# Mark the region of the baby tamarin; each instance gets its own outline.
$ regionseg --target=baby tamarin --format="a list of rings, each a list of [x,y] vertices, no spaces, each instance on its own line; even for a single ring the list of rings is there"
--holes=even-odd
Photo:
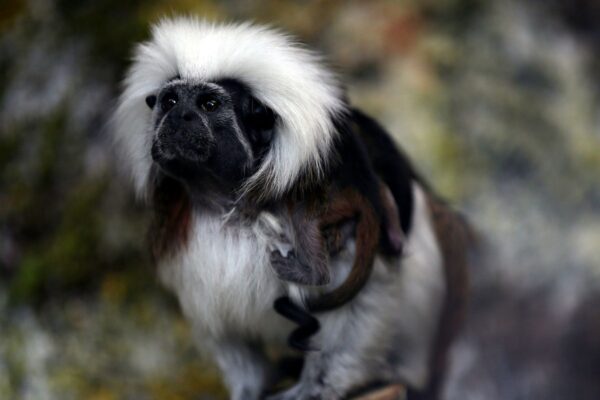
[[[332,187],[326,195],[329,201],[324,204],[313,201],[309,204],[288,202],[288,209],[293,229],[293,238],[288,238],[293,248],[283,255],[281,250],[274,250],[271,254],[271,264],[280,278],[290,282],[306,285],[326,285],[330,279],[329,258],[341,251],[351,237],[355,237],[356,244],[356,256],[350,272],[344,282],[331,291],[314,298],[307,299],[306,309],[311,312],[324,312],[338,307],[351,300],[362,288],[368,279],[376,252],[379,248],[381,236],[382,248],[387,254],[396,255],[401,253],[403,236],[396,206],[387,185],[379,183],[379,204],[383,218],[379,216],[372,202],[355,188],[349,187],[344,188]]]
[[[289,344],[300,350],[309,350],[308,339],[319,330],[319,322],[310,314],[333,310],[352,300],[355,295],[364,287],[370,275],[376,253],[379,249],[386,255],[398,255],[402,252],[403,234],[396,204],[388,187],[375,177],[378,187],[373,193],[363,193],[364,188],[345,180],[335,181],[325,190],[302,201],[296,201],[292,198],[287,201],[287,215],[290,220],[288,224],[292,230],[285,239],[290,247],[287,252],[277,249],[271,252],[271,264],[277,274],[282,280],[303,285],[323,286],[329,283],[332,272],[329,263],[330,256],[334,256],[343,249],[351,238],[355,237],[355,258],[351,269],[344,281],[332,290],[304,300],[305,309],[286,298],[279,298],[275,304],[276,310],[285,317],[294,321],[301,326],[289,336]]]

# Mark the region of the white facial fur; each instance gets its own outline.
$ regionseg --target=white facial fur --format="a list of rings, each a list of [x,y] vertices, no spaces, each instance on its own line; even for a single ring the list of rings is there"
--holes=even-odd
[[[321,66],[319,58],[285,35],[274,30],[249,24],[216,24],[193,18],[164,19],[153,27],[151,38],[137,47],[134,54],[134,61],[127,74],[114,120],[116,145],[122,152],[123,161],[128,164],[138,193],[142,195],[147,193],[152,162],[150,154],[151,138],[151,112],[145,104],[145,97],[156,92],[170,79],[179,76],[184,80],[207,82],[228,78],[237,79],[249,87],[255,97],[269,107],[280,117],[271,150],[257,172],[246,181],[243,190],[260,184],[260,192],[266,197],[277,197],[296,182],[301,171],[319,176],[328,155],[335,133],[332,118],[345,111],[341,90],[334,76]]]

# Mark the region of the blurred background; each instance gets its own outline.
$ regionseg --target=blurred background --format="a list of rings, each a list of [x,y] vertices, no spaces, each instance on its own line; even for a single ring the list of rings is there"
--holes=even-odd
[[[173,298],[159,288],[146,248],[147,211],[135,201],[127,181],[117,173],[106,126],[133,43],[147,37],[149,23],[164,15],[187,13],[220,20],[251,20],[284,28],[325,54],[347,83],[351,101],[380,120],[440,193],[466,214],[484,237],[485,260],[472,269],[472,302],[464,334],[453,349],[451,369],[445,392],[447,399],[600,399],[600,2],[593,0],[549,0],[257,1],[177,0],[171,1],[7,0],[0,7],[0,399],[225,399],[218,376],[196,351]]]

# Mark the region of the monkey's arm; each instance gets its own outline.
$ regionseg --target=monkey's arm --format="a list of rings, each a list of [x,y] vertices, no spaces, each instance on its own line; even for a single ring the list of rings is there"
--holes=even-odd
[[[324,312],[338,307],[350,301],[365,285],[371,272],[376,251],[378,247],[380,226],[377,215],[371,204],[357,190],[346,189],[336,194],[327,211],[320,221],[321,230],[326,231],[330,226],[341,228],[344,221],[356,219],[356,249],[354,262],[348,276],[341,285],[330,292],[308,300],[307,309],[312,312]],[[340,249],[334,248],[329,250],[333,252]],[[340,243],[332,242],[344,246],[344,242]]]
[[[349,218],[357,218],[356,233],[356,252],[354,262],[350,273],[344,282],[334,290],[321,296],[309,300],[308,309],[313,312],[324,312],[338,307],[351,300],[365,285],[372,269],[375,255],[378,247],[380,230],[383,234],[383,242],[388,252],[393,255],[401,254],[404,240],[404,236],[401,228],[399,214],[393,197],[388,187],[380,181],[379,192],[382,209],[381,223],[372,206],[357,190],[347,190],[340,193],[333,201],[329,212],[322,220],[322,225],[337,224]],[[344,226],[338,228],[335,237],[340,240],[330,240],[328,249],[330,254],[339,251],[346,243],[348,236],[343,232]]]
[[[204,336],[202,340],[211,352],[224,378],[225,383],[230,393],[230,400],[258,400],[263,398],[266,388],[270,387],[272,378],[276,372],[272,370],[272,365],[263,352],[261,347],[258,343],[246,342],[240,338],[230,337],[211,340]]]

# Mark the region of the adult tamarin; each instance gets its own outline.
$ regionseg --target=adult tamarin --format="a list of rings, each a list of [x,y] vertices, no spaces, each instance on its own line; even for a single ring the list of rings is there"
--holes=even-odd
[[[313,212],[312,206],[336,203],[327,193],[343,194],[346,187],[366,201],[375,214],[382,236],[364,286],[346,305],[326,313],[316,314],[322,328],[313,340],[318,351],[307,352],[299,382],[287,391],[274,395],[274,399],[339,399],[374,383],[402,382],[413,390],[413,395],[435,399],[443,374],[446,354],[464,306],[466,229],[460,220],[422,184],[389,137],[374,121],[348,105],[340,84],[315,55],[278,31],[247,24],[233,25],[213,24],[191,18],[177,18],[160,21],[153,29],[151,38],[137,47],[115,115],[115,137],[139,193],[149,199],[157,215],[155,248],[160,278],[176,294],[201,346],[210,351],[223,373],[233,399],[261,399],[273,376],[272,363],[261,349],[263,344],[284,346],[293,325],[274,311],[274,300],[286,295],[301,305],[334,289],[348,277],[360,252],[358,228],[329,248],[324,258],[322,244],[307,246],[290,238],[315,237],[326,244],[331,236],[318,222],[316,235],[303,236],[293,216],[304,218],[313,231],[316,221],[326,221],[327,213]],[[316,263],[299,262],[305,273],[289,266],[286,250],[296,254],[320,248]],[[405,237],[403,256],[385,250],[397,240],[394,226],[400,226]],[[392,207],[384,198],[388,187],[394,201]],[[346,229],[343,217],[333,237]],[[312,286],[329,282],[324,289]]]

